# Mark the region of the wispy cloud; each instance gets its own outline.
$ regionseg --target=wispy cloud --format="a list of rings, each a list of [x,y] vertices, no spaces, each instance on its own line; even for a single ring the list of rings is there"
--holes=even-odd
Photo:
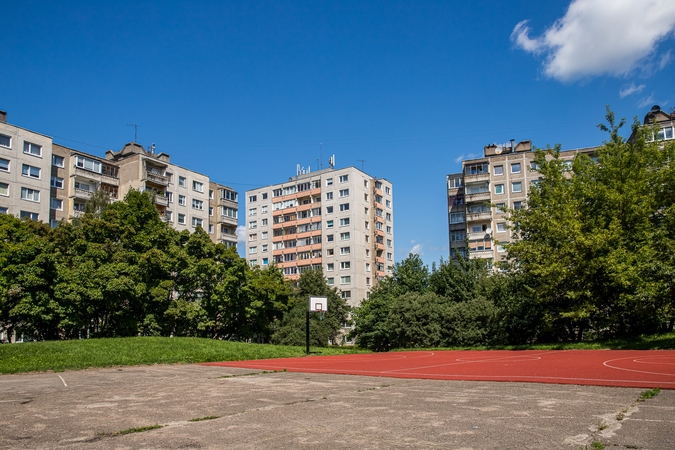
[[[456,158],[455,158],[454,162],[459,164],[460,163],[464,160],[464,154],[461,155]]]
[[[539,37],[530,37],[531,29],[526,19],[515,26],[510,37],[515,46],[531,53],[545,56],[544,73],[548,76],[564,82],[591,76],[603,75],[624,76],[636,70],[648,73],[657,68],[662,69],[671,60],[670,51],[662,55],[657,55],[657,47],[660,42],[672,36],[675,29],[675,2],[671,0],[645,0],[640,2],[632,0],[573,0],[564,16],[560,18]]]
[[[423,248],[423,244],[416,244],[410,249],[409,253],[417,255],[422,256],[424,255]]]
[[[236,230],[236,232],[237,238],[239,243],[245,243],[246,241],[246,227],[244,226],[238,226]]]
[[[645,84],[641,84],[637,86],[633,83],[632,83],[625,85],[621,88],[619,94],[621,99],[622,98],[634,94],[639,93],[645,88]]]
[[[655,103],[654,96],[653,92],[652,94],[647,97],[642,98],[638,103],[638,108],[643,108],[650,105]]]

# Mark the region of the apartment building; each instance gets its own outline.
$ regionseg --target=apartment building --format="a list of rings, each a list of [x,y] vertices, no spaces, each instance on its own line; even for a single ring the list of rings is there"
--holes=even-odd
[[[506,260],[507,255],[502,244],[513,241],[512,232],[508,228],[504,209],[519,209],[526,206],[527,198],[532,185],[539,180],[539,174],[534,158],[531,141],[522,141],[516,144],[512,140],[510,144],[500,145],[492,144],[484,147],[484,157],[461,162],[463,172],[447,175],[448,220],[449,228],[450,257],[467,256],[472,259],[478,258],[485,259],[489,264]],[[571,167],[572,161],[577,153],[582,152],[592,154],[597,147],[561,151],[560,157]]]
[[[394,262],[393,196],[391,183],[385,179],[373,177],[353,167],[338,169],[332,167],[309,173],[300,172],[286,182],[246,191],[246,256],[250,265],[266,266],[274,264],[282,270],[286,278],[296,280],[303,271],[321,267],[329,285],[339,288],[342,296],[350,305],[356,306],[364,299],[375,284],[392,271]]]
[[[35,220],[48,221],[50,213],[50,184],[52,153],[52,147],[53,143],[50,137],[7,123],[7,113],[0,110],[0,213],[11,214],[24,218]]]
[[[223,244],[227,247],[236,247],[238,240],[236,231],[238,223],[238,193],[231,188],[214,182],[210,182],[210,188],[209,197],[210,201],[209,212],[209,232],[214,242]]]

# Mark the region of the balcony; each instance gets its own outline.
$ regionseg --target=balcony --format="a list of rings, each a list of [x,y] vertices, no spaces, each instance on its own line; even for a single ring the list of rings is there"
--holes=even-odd
[[[74,188],[73,193],[73,197],[86,200],[90,200],[92,197],[94,192],[92,191],[79,188]]]
[[[156,173],[150,170],[146,170],[146,180],[159,185],[168,186],[169,184],[170,178],[166,176]]]
[[[469,259],[491,259],[493,256],[493,250],[490,248],[486,249],[480,250],[471,250],[469,253]]]
[[[484,171],[486,172],[478,173],[465,173],[464,178],[466,183],[478,182],[483,181],[489,181],[490,177],[489,171]]]
[[[72,216],[72,217],[79,218],[83,217],[85,213],[83,210],[74,210]]]
[[[70,175],[72,177],[78,176],[89,180],[93,180],[99,183],[103,182],[115,186],[119,186],[119,179],[117,176],[117,172],[110,169],[106,169],[101,173],[86,169],[75,165]]]
[[[147,189],[144,191],[154,197],[154,203],[158,205],[164,206],[168,206],[169,202],[167,197],[163,193],[155,191],[151,189]]]
[[[485,191],[483,192],[474,193],[466,194],[465,197],[465,201],[466,203],[481,202],[488,202],[491,200],[491,196],[490,191]]]
[[[488,220],[492,218],[492,214],[490,209],[488,209],[484,211],[472,212],[467,212],[466,215],[467,222],[481,220]]]

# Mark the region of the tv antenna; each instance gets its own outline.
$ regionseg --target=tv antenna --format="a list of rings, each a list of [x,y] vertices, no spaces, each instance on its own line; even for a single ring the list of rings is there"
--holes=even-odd
[[[127,124],[127,126],[134,127],[134,143],[138,142],[137,141],[137,128],[140,126],[136,124]]]
[[[322,151],[322,143],[320,143],[320,162],[319,169],[321,169],[323,168]]]
[[[362,171],[364,171],[364,164],[366,160],[358,159],[357,161],[361,162],[362,167]]]

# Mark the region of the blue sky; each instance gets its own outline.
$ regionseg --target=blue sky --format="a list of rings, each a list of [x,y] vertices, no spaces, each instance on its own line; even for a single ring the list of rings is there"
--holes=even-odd
[[[536,147],[559,143],[568,149],[596,145],[606,137],[594,126],[602,121],[608,103],[620,118],[642,117],[654,103],[666,110],[674,106],[675,1],[669,0],[627,0],[422,2],[364,1],[321,2],[129,1],[51,1],[7,0],[2,3],[3,31],[0,35],[3,62],[0,66],[0,109],[8,112],[8,122],[53,136],[56,142],[102,156],[106,149],[119,149],[134,136],[130,123],[138,124],[138,141],[170,154],[173,162],[205,174],[240,191],[283,181],[295,174],[296,163],[315,168],[323,145],[323,165],[333,153],[338,167],[363,165],[367,173],[393,181],[397,262],[414,249],[428,264],[448,255],[445,174],[459,171],[461,158],[480,155],[485,144],[531,139]]]

